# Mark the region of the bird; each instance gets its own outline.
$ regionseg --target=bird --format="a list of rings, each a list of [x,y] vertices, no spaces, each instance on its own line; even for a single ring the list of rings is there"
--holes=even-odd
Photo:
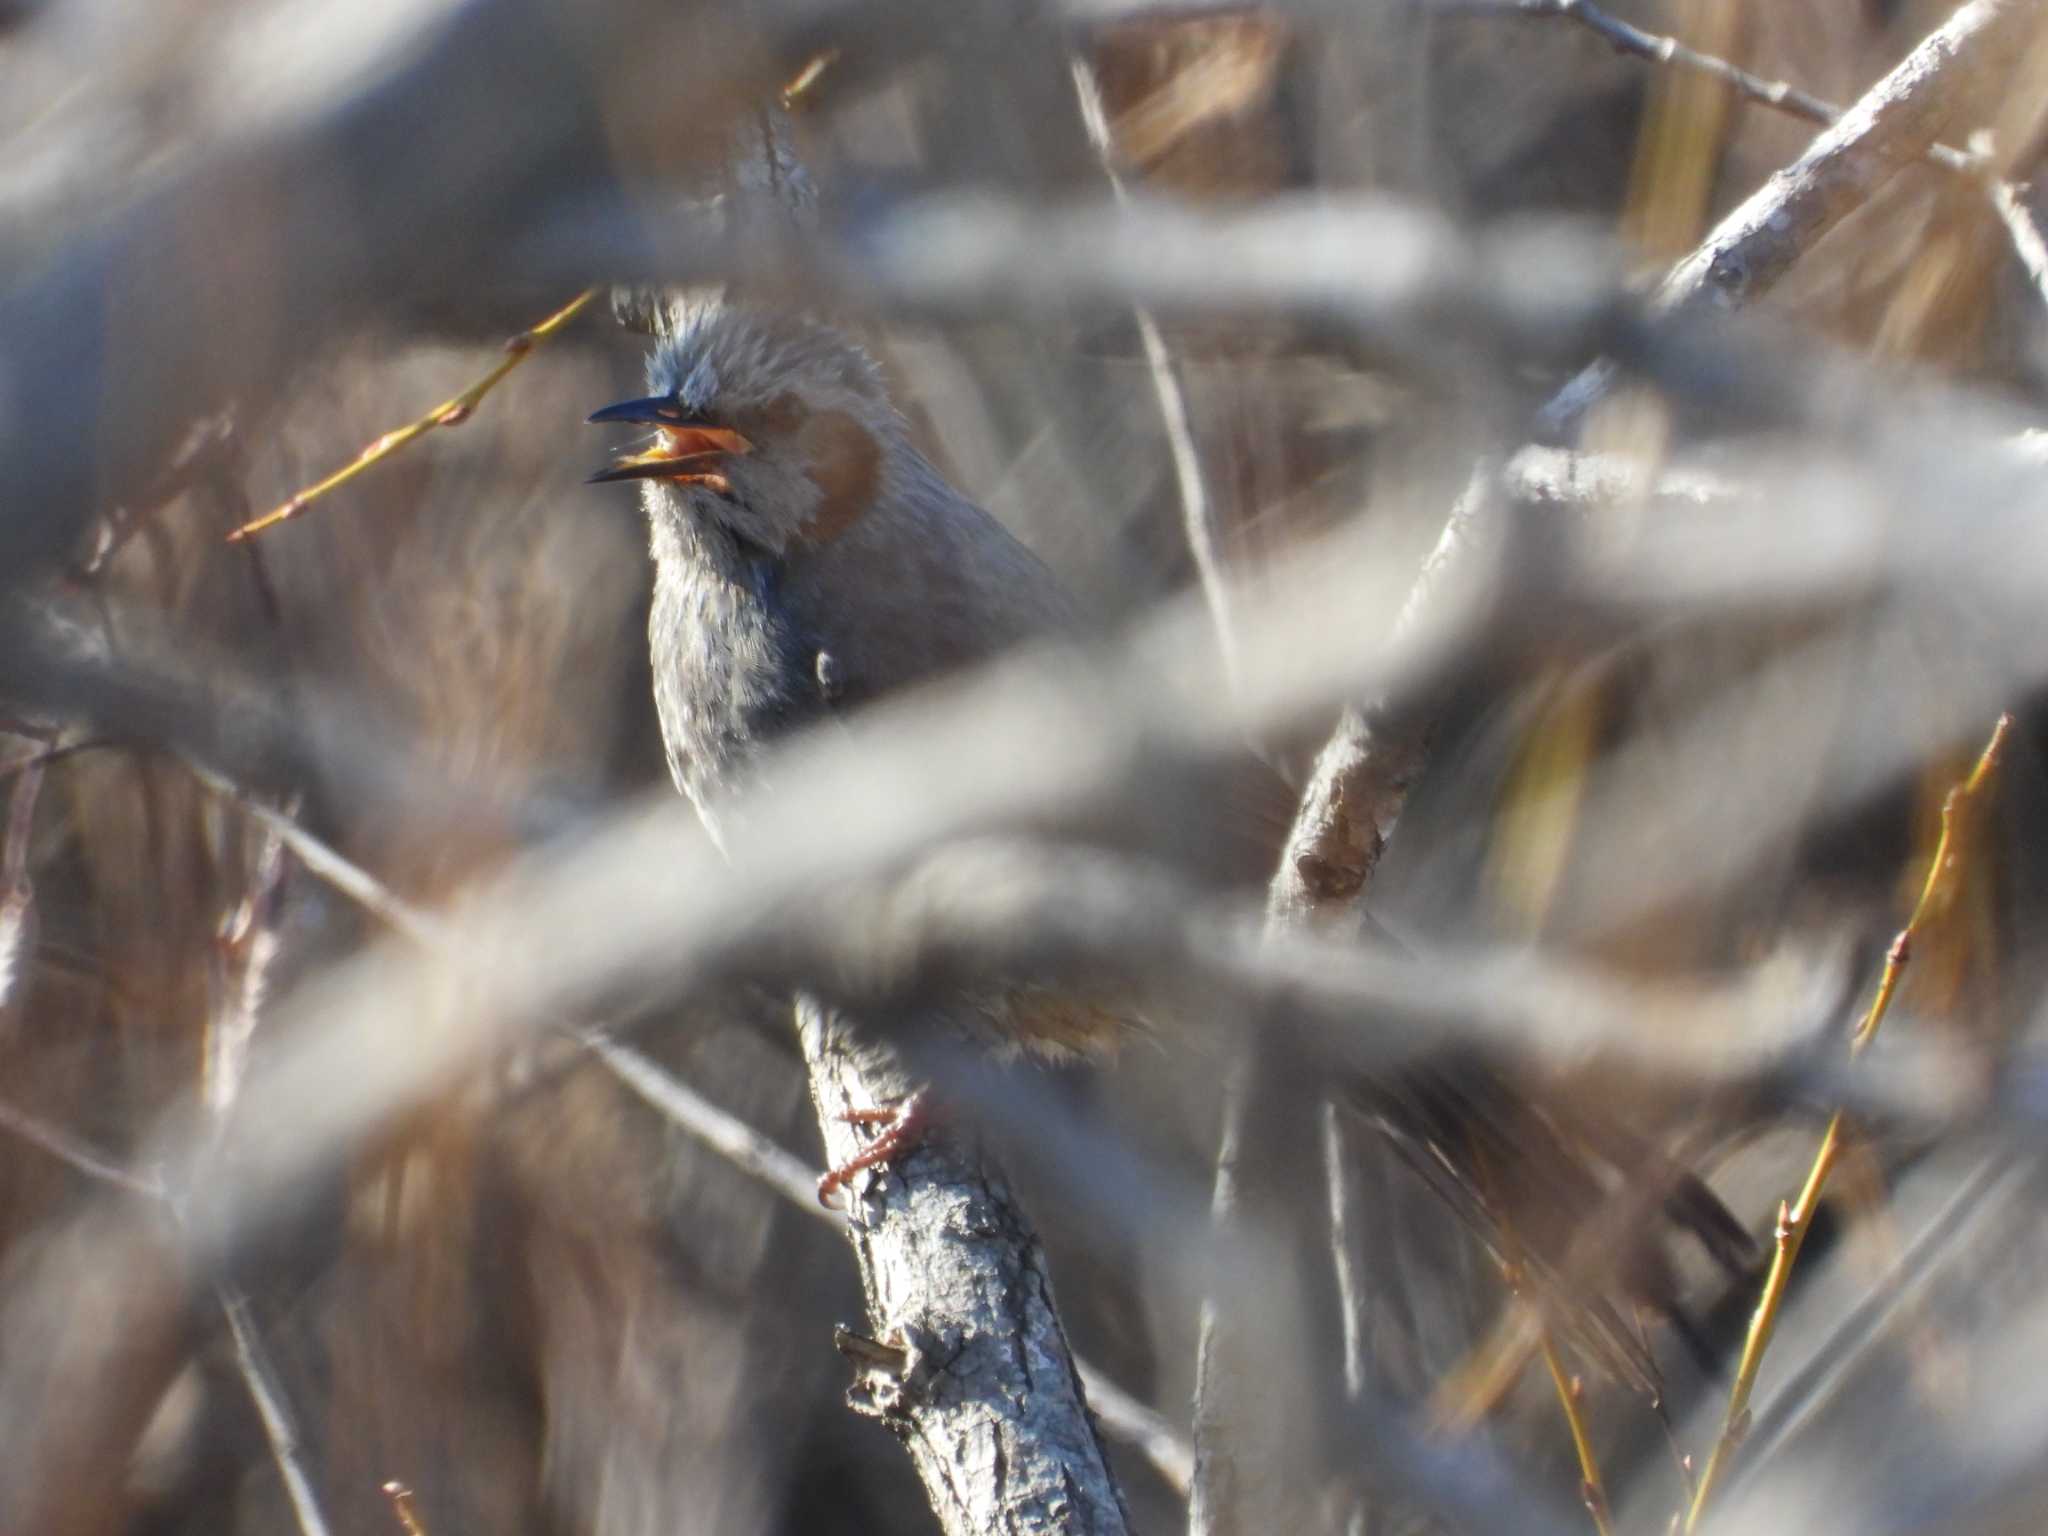
[[[874,358],[837,329],[804,316],[711,300],[666,311],[647,367],[649,394],[595,411],[589,422],[652,427],[653,441],[590,477],[593,483],[638,481],[649,527],[655,586],[648,627],[655,700],[670,774],[721,848],[765,749],[791,732],[1029,642],[1080,631],[1081,611],[1049,568],[993,516],[955,490],[915,445]],[[953,1012],[991,1045],[1055,1059],[1104,1054],[1136,1022],[1127,1013],[1041,987],[994,987]],[[819,1186],[827,1200],[857,1172],[886,1163],[916,1141],[928,1122],[926,1098],[870,1116],[877,1133],[863,1154],[828,1171]]]
[[[637,482],[649,527],[655,588],[648,626],[655,698],[670,774],[720,845],[765,752],[788,733],[1034,641],[1078,632],[1082,615],[1055,573],[992,515],[954,487],[919,449],[875,359],[826,319],[718,297],[678,306],[665,314],[647,365],[648,394],[596,410],[589,422],[652,428],[652,440],[590,477],[595,483]],[[1542,1116],[1521,1114],[1513,1090],[1483,1064],[1471,1060],[1419,1068],[1361,1091],[1358,1101],[1401,1154],[1498,1255],[1514,1249],[1520,1269],[1564,1271],[1515,1235],[1575,1231],[1620,1168],[1586,1166],[1594,1136],[1556,1132]],[[1134,1021],[1128,1010],[1064,996],[1057,988],[1018,985],[970,1010],[1002,1045],[1045,1056],[1102,1055]],[[1271,873],[1295,798],[1293,788],[1250,753],[1224,776],[1237,809],[1216,814],[1227,835],[1193,840],[1230,849],[1218,867]],[[1748,1232],[1695,1176],[1676,1169],[1659,1197],[1668,1219],[1730,1265],[1747,1259]],[[1654,1392],[1655,1364],[1612,1307],[1597,1298],[1576,1309],[1592,1333],[1587,1353],[1623,1378]],[[825,1175],[821,1196],[896,1156],[922,1132],[925,1104],[873,1116],[880,1130],[863,1155]],[[1565,1219],[1511,1218],[1503,1209],[1503,1188],[1565,1203]],[[1630,1266],[1660,1292],[1663,1273],[1651,1262]]]
[[[712,302],[685,310],[661,336],[649,361],[650,396],[600,409],[590,421],[651,426],[655,441],[590,478],[596,482],[639,480],[648,517],[655,581],[649,633],[657,705],[671,774],[716,838],[729,805],[766,745],[800,726],[1079,624],[1076,607],[1048,568],[992,516],[954,490],[914,445],[876,364],[864,350],[822,323]]]

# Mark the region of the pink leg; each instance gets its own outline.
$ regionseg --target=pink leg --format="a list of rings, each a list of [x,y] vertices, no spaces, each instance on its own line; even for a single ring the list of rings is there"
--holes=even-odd
[[[818,1181],[818,1195],[822,1204],[833,1205],[833,1196],[858,1173],[890,1164],[920,1144],[934,1116],[927,1095],[922,1089],[895,1106],[848,1110],[836,1117],[844,1123],[881,1128],[864,1149],[854,1157],[829,1169]]]

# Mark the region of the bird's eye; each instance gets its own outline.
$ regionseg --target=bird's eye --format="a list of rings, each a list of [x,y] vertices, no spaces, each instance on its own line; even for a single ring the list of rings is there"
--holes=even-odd
[[[808,414],[801,403],[793,393],[784,392],[749,414],[745,427],[751,433],[759,435],[783,435],[794,431],[802,425]]]

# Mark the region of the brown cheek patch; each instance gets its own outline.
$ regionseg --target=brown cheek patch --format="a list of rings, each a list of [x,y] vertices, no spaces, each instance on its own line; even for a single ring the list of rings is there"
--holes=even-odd
[[[880,487],[881,451],[873,436],[849,415],[831,410],[813,416],[800,430],[797,441],[808,466],[806,473],[822,492],[819,508],[798,532],[811,542],[828,542],[842,535],[869,510]]]

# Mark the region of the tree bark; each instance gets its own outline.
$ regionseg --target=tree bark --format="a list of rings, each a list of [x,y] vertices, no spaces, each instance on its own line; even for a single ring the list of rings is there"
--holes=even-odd
[[[848,1231],[867,1297],[868,1337],[841,1332],[841,1349],[860,1366],[849,1402],[903,1440],[947,1536],[1025,1536],[1030,1533],[1121,1536],[1129,1523],[1054,1302],[1043,1247],[994,1164],[951,1134],[926,1138],[880,1175],[855,1179]],[[865,1142],[845,1113],[903,1101],[914,1086],[886,1048],[869,1043],[856,1021],[806,995],[799,995],[796,1019],[829,1159],[840,1163],[858,1154]]]

